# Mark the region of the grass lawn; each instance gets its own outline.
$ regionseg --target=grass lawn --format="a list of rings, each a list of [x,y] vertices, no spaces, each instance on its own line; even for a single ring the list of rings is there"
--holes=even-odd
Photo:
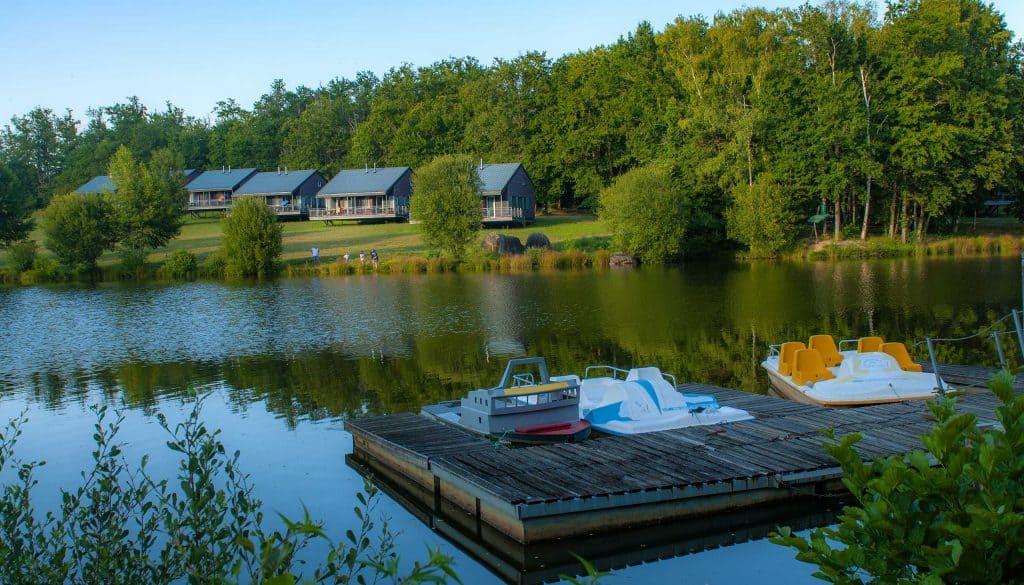
[[[283,221],[283,261],[288,262],[301,262],[310,258],[312,247],[317,246],[324,261],[330,261],[348,252],[355,258],[361,249],[368,254],[374,248],[381,256],[424,255],[429,251],[423,243],[417,226],[404,223],[327,225],[319,221]],[[490,232],[498,232],[519,237],[524,243],[529,233],[538,232],[545,234],[557,248],[577,248],[587,250],[599,246],[609,238],[609,230],[592,214],[553,214],[544,216],[538,215],[534,224],[526,227],[486,229],[481,232],[480,239]],[[187,218],[180,235],[165,247],[152,253],[149,258],[150,263],[162,263],[168,254],[179,249],[186,249],[196,255],[199,261],[219,249],[223,235],[221,218]],[[102,256],[99,263],[103,266],[117,264],[118,258],[114,252],[108,252]],[[30,237],[40,243],[42,254],[49,254],[42,245],[44,238],[38,225]],[[0,264],[7,260],[5,252],[0,250]],[[475,245],[471,245],[469,250],[479,249]]]

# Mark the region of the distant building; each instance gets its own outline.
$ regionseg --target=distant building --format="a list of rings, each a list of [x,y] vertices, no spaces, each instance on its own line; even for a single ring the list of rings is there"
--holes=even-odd
[[[117,190],[109,176],[104,175],[95,177],[78,188],[73,192],[76,193],[82,194],[89,193],[102,193],[106,191],[113,192]]]
[[[481,164],[478,168],[478,173],[482,183],[481,192],[483,221],[485,224],[518,223],[525,224],[534,220],[535,198],[535,188],[522,163],[505,163],[503,164]]]
[[[186,210],[194,212],[214,210],[226,210],[230,208],[234,193],[238,189],[258,171],[254,168],[236,169],[226,169],[205,171],[188,183],[189,199]]]
[[[186,185],[202,173],[203,172],[199,169],[184,169],[182,172],[186,180]]]
[[[290,170],[286,169],[273,172],[264,172],[256,173],[234,192],[234,197],[248,195],[262,198],[275,215],[282,216],[302,217],[308,215],[310,209],[315,206],[317,193],[327,182],[317,170]]]
[[[310,210],[309,219],[329,221],[337,220],[407,220],[409,216],[409,201],[411,194],[411,169],[407,167],[386,167],[346,170],[342,170],[323,187],[316,196],[320,202],[317,209]]]

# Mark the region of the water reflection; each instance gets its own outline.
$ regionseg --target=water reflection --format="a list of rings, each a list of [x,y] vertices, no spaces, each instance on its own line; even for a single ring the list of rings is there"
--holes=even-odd
[[[495,383],[510,355],[544,355],[553,372],[581,372],[588,364],[657,365],[685,379],[764,393],[769,384],[758,366],[769,344],[828,331],[842,339],[871,333],[910,343],[928,336],[957,337],[977,331],[1019,304],[1019,267],[1013,259],[901,260],[830,263],[690,264],[680,269],[511,275],[469,274],[292,280],[242,285],[203,282],[175,285],[0,289],[0,415],[11,416],[26,409],[45,426],[26,433],[27,456],[50,459],[51,486],[73,484],[87,451],[92,419],[86,406],[99,401],[128,405],[131,425],[122,438],[143,452],[159,449],[165,439],[152,422],[151,413],[180,410],[180,398],[188,387],[211,390],[217,397],[205,418],[244,452],[270,509],[288,511],[301,500],[332,526],[345,522],[360,479],[340,462],[352,439],[339,429],[338,419],[418,409],[421,405],[459,397],[468,389]],[[996,358],[989,339],[937,345],[941,362],[995,365]],[[673,534],[639,536],[635,550],[658,550],[657,558],[700,547],[685,544],[713,537]],[[810,569],[791,560],[790,552],[765,544],[775,579],[809,581]],[[424,540],[437,538],[391,507],[399,527],[422,536],[404,555],[416,557]],[[748,563],[724,563],[724,581],[751,580]],[[524,551],[522,559],[540,558],[548,568],[563,566],[555,551]],[[487,571],[471,564],[459,568],[467,582],[487,581]],[[1020,364],[1015,338],[1003,338],[1006,355]],[[512,560],[500,559],[488,565],[503,574]],[[662,580],[679,576],[670,568],[655,568]],[[636,575],[652,571],[647,565],[627,570]],[[599,543],[583,543],[599,558]]]
[[[758,368],[767,344],[827,331],[841,338],[875,334],[912,343],[929,336],[958,337],[979,330],[1017,304],[1017,267],[1009,260],[946,261],[900,260],[805,264],[768,263],[688,266],[680,270],[509,275],[480,274],[280,281],[245,287],[203,282],[177,286],[6,289],[0,292],[0,322],[6,325],[0,352],[0,392],[57,407],[91,383],[139,408],[152,408],[162,396],[179,394],[186,387],[225,383],[237,403],[262,401],[288,420],[416,410],[422,404],[456,397],[469,388],[493,383],[509,355],[544,354],[555,372],[581,372],[589,363],[656,364],[684,379],[764,392],[768,384]],[[990,340],[937,345],[941,362],[993,365],[997,362]],[[1003,338],[1006,355],[1018,362],[1020,354],[1012,335]]]

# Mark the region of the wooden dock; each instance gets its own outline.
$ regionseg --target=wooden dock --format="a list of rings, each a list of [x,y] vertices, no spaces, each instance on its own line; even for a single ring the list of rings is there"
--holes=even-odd
[[[681,391],[714,394],[721,404],[744,409],[756,416],[754,420],[724,425],[696,427],[624,437],[602,437],[578,443],[513,448],[498,447],[486,439],[418,415],[408,413],[346,421],[354,442],[353,461],[386,479],[414,484],[435,511],[448,509],[470,534],[497,533],[515,542],[529,544],[733,510],[841,490],[841,469],[822,448],[821,428],[833,427],[838,435],[861,431],[860,452],[870,457],[904,453],[920,447],[919,438],[934,425],[926,404],[920,401],[869,406],[853,409],[833,409],[700,384],[683,384]],[[982,425],[994,424],[995,395],[983,390],[962,395],[959,409],[975,413]],[[960,369],[962,378],[986,379],[991,369]]]

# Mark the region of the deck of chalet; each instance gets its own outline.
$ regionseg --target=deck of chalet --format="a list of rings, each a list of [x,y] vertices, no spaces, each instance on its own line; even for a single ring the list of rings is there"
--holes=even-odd
[[[345,426],[354,436],[352,460],[388,480],[411,483],[432,497],[435,510],[448,509],[479,533],[490,532],[524,545],[708,515],[769,504],[776,505],[798,497],[841,491],[841,469],[822,448],[821,428],[833,427],[838,435],[859,431],[864,437],[858,448],[868,457],[906,453],[920,446],[919,437],[930,430],[934,422],[924,401],[869,406],[853,409],[834,409],[700,384],[683,384],[682,391],[714,394],[721,404],[745,409],[755,416],[754,420],[724,425],[688,428],[624,437],[599,437],[576,444],[559,444],[509,449],[497,447],[489,440],[415,414],[408,413],[346,421]],[[997,398],[985,389],[964,392],[959,408],[977,414],[981,425],[994,425]],[[992,370],[951,366],[945,378],[966,388],[968,380],[985,380]]]

